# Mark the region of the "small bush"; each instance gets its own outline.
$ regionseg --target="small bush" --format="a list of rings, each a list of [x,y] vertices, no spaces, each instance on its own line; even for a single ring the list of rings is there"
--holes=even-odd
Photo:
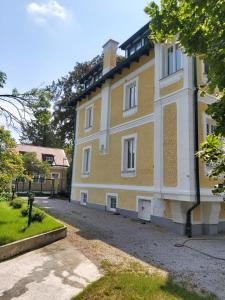
[[[35,222],[42,222],[45,216],[45,213],[36,209],[33,209],[32,214],[32,221]]]
[[[23,218],[24,217],[28,216],[28,213],[29,209],[27,208],[25,208],[21,210],[21,214]]]
[[[10,202],[10,206],[11,206],[15,209],[20,209],[22,206],[22,202],[20,200],[16,199]]]
[[[2,191],[0,194],[0,201],[10,201],[12,198],[12,194],[11,193],[6,191]]]

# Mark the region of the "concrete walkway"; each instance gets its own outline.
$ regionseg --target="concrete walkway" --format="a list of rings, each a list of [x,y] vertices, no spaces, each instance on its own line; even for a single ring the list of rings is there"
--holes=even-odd
[[[223,235],[212,237],[202,237],[206,240],[192,240],[187,243],[187,247],[175,248],[175,244],[184,242],[186,238],[182,237],[149,223],[145,223],[109,213],[88,208],[72,203],[66,201],[37,199],[37,203],[44,208],[50,213],[74,227],[74,245],[78,246],[79,241],[78,236],[85,242],[85,246],[81,251],[87,255],[88,251],[88,247],[94,249],[100,244],[108,248],[117,249],[122,253],[128,254],[150,265],[158,266],[162,269],[169,272],[176,280],[187,282],[193,287],[198,287],[199,290],[204,289],[217,295],[221,299],[225,299],[225,236]],[[100,250],[102,260],[106,251]],[[217,259],[209,256],[214,256],[222,259]],[[203,251],[205,254],[198,252]]]
[[[0,299],[7,300],[17,299],[26,300],[69,300],[73,296],[78,294],[89,283],[96,280],[101,276],[96,266],[82,254],[70,243],[65,239],[40,249],[36,250],[7,261],[0,263]]]

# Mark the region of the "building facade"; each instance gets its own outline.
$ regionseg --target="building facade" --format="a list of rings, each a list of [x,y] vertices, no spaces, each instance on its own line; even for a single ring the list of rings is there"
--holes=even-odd
[[[44,194],[51,194],[66,193],[68,189],[67,182],[67,170],[69,166],[69,162],[63,149],[50,148],[31,145],[25,144],[18,144],[16,148],[17,153],[23,154],[31,152],[36,154],[38,160],[43,161],[47,161],[49,164],[49,174],[47,175],[33,173],[33,178],[31,184],[31,190],[34,192],[40,192]],[[24,193],[28,191],[29,187],[29,182],[21,178],[17,180],[16,185],[16,189],[18,193]]]
[[[194,59],[182,53],[176,42],[169,44],[154,44],[148,39],[149,31],[148,23],[119,47],[127,54],[124,60],[117,65],[116,58],[118,43],[112,40],[108,41],[103,47],[103,53],[104,57],[103,66],[99,66],[86,75],[83,81],[84,91],[70,104],[76,107],[76,135],[74,157],[71,199],[87,206],[119,213],[130,217],[143,219],[166,227],[180,234],[185,234],[187,211],[196,202],[196,180],[195,149],[194,139],[195,135],[195,123],[194,98],[195,91],[194,78],[196,69],[197,85],[204,85],[207,81],[206,67],[203,62],[197,59],[197,68],[195,68]],[[215,183],[207,177],[208,167],[201,161],[199,168],[200,180],[201,204],[192,211],[192,234],[213,234],[225,230],[225,207],[222,197],[212,195],[211,190]],[[204,141],[206,135],[213,131],[214,121],[204,113],[208,105],[216,100],[213,96],[202,97],[198,96],[198,126],[199,144]]]

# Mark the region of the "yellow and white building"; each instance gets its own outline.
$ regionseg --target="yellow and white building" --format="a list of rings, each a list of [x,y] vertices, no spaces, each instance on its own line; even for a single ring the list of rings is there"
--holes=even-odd
[[[187,210],[196,202],[196,176],[194,139],[195,135],[194,92],[194,59],[183,54],[176,43],[170,44],[154,44],[148,40],[149,30],[148,23],[119,47],[126,52],[126,58],[118,64],[116,58],[118,43],[110,39],[103,47],[104,60],[103,66],[98,65],[83,78],[84,92],[71,103],[76,107],[76,130],[71,199],[87,206],[119,213],[123,215],[146,220],[167,227],[176,232],[184,234],[187,220]],[[192,234],[213,234],[225,229],[225,206],[221,198],[212,195],[211,190],[215,183],[207,177],[208,168],[204,163],[200,162],[199,172],[200,180],[201,204],[192,211]],[[202,97],[198,96],[198,122],[199,144],[203,141],[208,133],[213,129],[214,123],[205,113],[208,104],[216,100],[211,96]],[[205,66],[203,62],[197,59],[197,74],[198,84],[206,84]]]

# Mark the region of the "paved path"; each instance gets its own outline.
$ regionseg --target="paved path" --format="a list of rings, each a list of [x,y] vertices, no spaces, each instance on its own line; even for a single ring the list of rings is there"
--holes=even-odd
[[[17,299],[24,300],[69,300],[73,296],[79,293],[89,283],[98,279],[100,276],[99,272],[96,266],[91,262],[70,243],[65,239],[45,247],[28,253],[7,261],[0,263],[0,299],[5,300]]]
[[[220,299],[225,299],[225,261],[212,258],[198,252],[199,251],[225,259],[225,236],[221,235],[213,238],[217,240],[197,240],[189,241],[187,245],[191,247],[192,249],[186,247],[178,248],[173,245],[184,242],[185,238],[172,233],[166,230],[149,223],[143,224],[139,221],[84,207],[64,201],[38,199],[38,204],[43,207],[52,214],[70,224],[76,228],[76,234],[85,239],[88,243],[92,245],[93,241],[100,241],[108,245],[112,248],[116,248],[144,262],[158,266],[172,274],[175,279],[191,282],[192,286],[196,286],[207,290],[218,295]]]

